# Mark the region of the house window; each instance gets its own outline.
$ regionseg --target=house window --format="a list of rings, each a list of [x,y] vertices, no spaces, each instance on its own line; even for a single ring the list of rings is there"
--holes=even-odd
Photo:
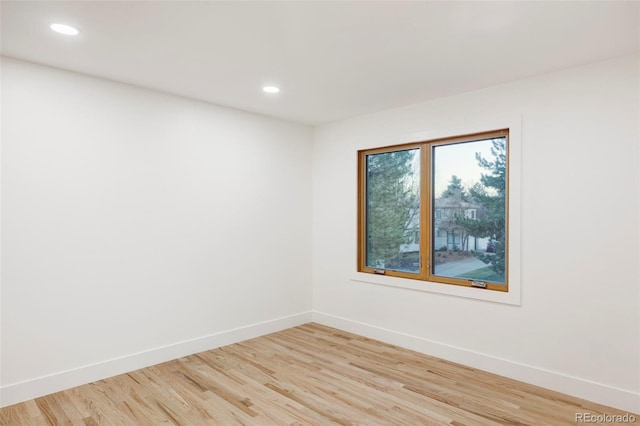
[[[454,231],[448,232],[447,236],[448,240],[447,241],[449,245],[453,245],[454,250],[455,249],[459,249],[458,245],[460,244],[461,240],[461,236],[460,234],[456,234],[454,229]]]
[[[491,290],[508,291],[507,221],[508,211],[508,129],[490,132],[359,151],[358,271],[464,286],[482,286]]]

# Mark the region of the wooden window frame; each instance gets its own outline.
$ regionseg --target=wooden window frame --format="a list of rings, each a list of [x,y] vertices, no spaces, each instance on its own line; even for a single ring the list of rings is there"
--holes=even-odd
[[[401,144],[361,150],[358,151],[358,189],[357,268],[358,272],[374,274],[383,274],[387,276],[467,287],[477,287],[472,284],[473,280],[440,276],[432,274],[432,240],[433,226],[432,193],[431,182],[433,174],[432,152],[434,147],[505,137],[506,160],[505,181],[505,241],[507,245],[505,252],[505,283],[486,282],[486,286],[482,289],[504,292],[509,292],[509,200],[510,196],[509,179],[510,160],[509,143],[509,129],[496,130]],[[420,229],[420,256],[419,269],[417,273],[386,269],[382,270],[366,265],[367,234],[366,229],[366,187],[367,165],[366,159],[368,155],[413,149],[420,148]]]

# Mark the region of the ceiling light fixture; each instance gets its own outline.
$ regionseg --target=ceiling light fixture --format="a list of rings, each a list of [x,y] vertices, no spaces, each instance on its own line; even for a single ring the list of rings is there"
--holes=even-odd
[[[75,35],[79,34],[79,32],[76,28],[63,24],[53,23],[50,27],[52,30],[62,34],[69,35]]]
[[[277,93],[281,90],[277,87],[273,86],[264,86],[262,90],[267,93]]]

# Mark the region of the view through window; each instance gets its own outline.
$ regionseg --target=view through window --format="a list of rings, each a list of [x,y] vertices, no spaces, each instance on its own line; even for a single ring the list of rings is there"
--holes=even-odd
[[[507,291],[508,244],[508,129],[479,134],[369,150],[359,151],[359,271],[453,284]]]

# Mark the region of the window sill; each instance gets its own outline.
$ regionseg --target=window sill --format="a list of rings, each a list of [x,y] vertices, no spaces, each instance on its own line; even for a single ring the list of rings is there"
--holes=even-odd
[[[372,274],[367,273],[355,272],[350,281],[381,285],[412,290],[458,297],[468,298],[498,303],[520,306],[521,302],[520,299],[519,286],[511,285],[509,292],[496,291],[478,288],[436,283],[432,282],[416,280]]]

